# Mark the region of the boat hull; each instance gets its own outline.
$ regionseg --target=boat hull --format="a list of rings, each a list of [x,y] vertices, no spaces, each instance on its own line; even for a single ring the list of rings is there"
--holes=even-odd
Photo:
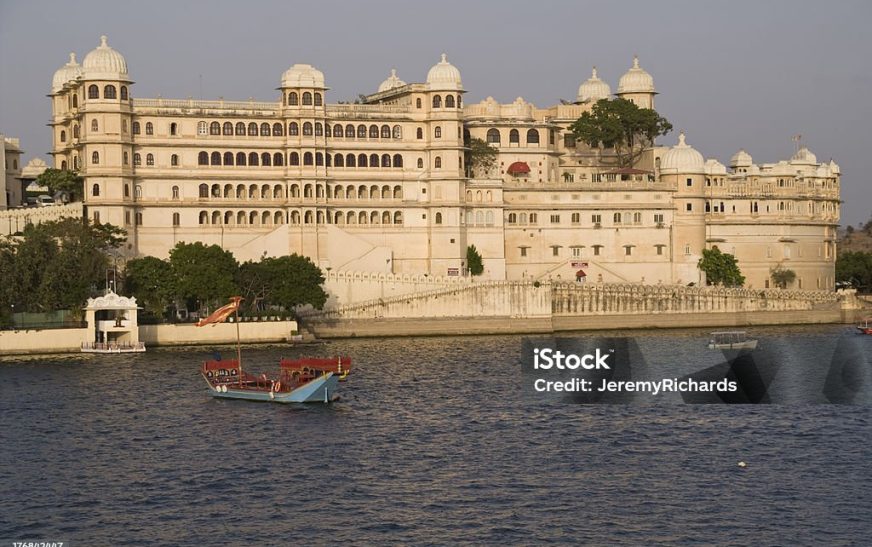
[[[330,372],[308,382],[289,392],[273,392],[265,390],[241,389],[228,385],[223,386],[227,391],[210,385],[210,393],[213,397],[227,399],[236,399],[267,402],[284,403],[326,403],[335,400],[339,379],[334,373]]]

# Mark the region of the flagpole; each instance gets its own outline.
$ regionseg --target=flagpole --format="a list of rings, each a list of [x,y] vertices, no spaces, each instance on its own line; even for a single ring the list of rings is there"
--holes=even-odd
[[[238,309],[240,301],[236,300],[237,305],[234,311],[235,315],[236,330],[237,338],[237,356],[239,372],[239,381],[240,387],[242,384],[242,378],[243,374],[241,356],[240,333],[239,320]]]

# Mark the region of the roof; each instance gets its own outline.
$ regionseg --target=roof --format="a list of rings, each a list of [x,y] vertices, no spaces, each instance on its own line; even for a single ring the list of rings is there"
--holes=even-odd
[[[530,167],[526,162],[522,162],[518,161],[520,162],[515,162],[510,165],[507,170],[507,173],[511,174],[518,173],[530,173]]]
[[[586,277],[587,274],[583,271],[585,270],[578,270],[575,275],[577,276],[575,277]]]
[[[621,168],[606,172],[605,174],[618,174],[622,175],[641,174],[650,174],[653,172],[645,170],[632,168]]]

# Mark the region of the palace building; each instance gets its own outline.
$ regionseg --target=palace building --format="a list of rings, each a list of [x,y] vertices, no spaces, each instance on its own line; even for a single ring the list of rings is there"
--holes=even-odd
[[[744,150],[734,154],[728,166],[702,156],[681,134],[676,145],[648,149],[633,168],[617,168],[612,154],[576,143],[568,127],[599,99],[618,96],[653,109],[656,95],[653,78],[636,61],[619,82],[615,92],[595,72],[579,87],[576,102],[540,108],[519,98],[508,105],[490,99],[466,105],[460,71],[443,56],[421,83],[406,83],[394,72],[361,104],[330,103],[324,74],[308,64],[294,64],[282,76],[275,102],[135,98],[126,60],[103,39],[79,64],[74,54],[54,75],[51,92],[54,167],[79,171],[85,180],[85,215],[93,221],[116,224],[128,230],[127,255],[165,257],[176,243],[199,241],[231,250],[239,260],[296,253],[308,256],[323,269],[434,275],[463,275],[468,245],[475,245],[483,257],[486,279],[550,279],[684,284],[704,282],[696,266],[703,249],[717,247],[736,256],[750,287],[768,287],[772,269],[783,268],[796,272],[795,289],[833,289],[835,241],[839,215],[839,166],[820,162],[804,147],[788,160],[756,165]],[[479,137],[498,150],[495,166],[487,172],[465,165],[465,136]]]

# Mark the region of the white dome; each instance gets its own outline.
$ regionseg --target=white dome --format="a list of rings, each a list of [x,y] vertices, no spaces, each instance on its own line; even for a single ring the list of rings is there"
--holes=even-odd
[[[447,61],[447,56],[443,53],[441,56],[441,61],[432,67],[429,71],[427,77],[427,82],[432,90],[461,90],[462,86],[461,75],[459,70]]]
[[[817,158],[807,147],[803,146],[795,153],[791,159],[791,163],[797,164],[801,164],[812,165],[817,163]]]
[[[319,70],[308,64],[294,64],[283,74],[281,82],[281,87],[325,88],[325,83],[324,74]]]
[[[705,165],[705,173],[709,175],[726,175],[727,171],[726,167],[720,162],[716,159],[710,159],[706,160]]]
[[[838,164],[831,159],[829,163],[831,174],[832,172],[835,176],[836,175],[840,174],[840,168]]]
[[[753,164],[752,157],[751,155],[747,153],[744,149],[740,149],[739,151],[732,156],[730,162],[730,166],[734,168],[739,167],[747,167]]]
[[[52,80],[52,91],[53,93],[61,90],[65,84],[72,80],[74,80],[82,75],[82,69],[76,60],[76,53],[70,52],[69,62],[56,71]]]
[[[387,79],[380,84],[378,88],[378,92],[382,92],[387,91],[394,88],[405,86],[407,83],[398,78],[396,73],[396,69],[391,69],[391,75]]]
[[[107,37],[103,34],[100,46],[88,53],[83,60],[82,66],[84,73],[84,77],[88,79],[127,79],[128,72],[126,61],[122,55],[107,44]]]
[[[609,85],[598,77],[596,67],[593,67],[591,78],[582,83],[578,89],[577,102],[597,101],[601,99],[605,99],[611,97],[611,90]]]
[[[683,132],[679,136],[679,142],[665,153],[661,159],[661,172],[687,173],[702,173],[705,169],[705,161],[702,155],[696,150],[685,142],[685,136]]]
[[[620,78],[617,91],[618,95],[626,93],[655,93],[653,77],[643,69],[639,65],[638,57],[634,56],[633,67]]]

